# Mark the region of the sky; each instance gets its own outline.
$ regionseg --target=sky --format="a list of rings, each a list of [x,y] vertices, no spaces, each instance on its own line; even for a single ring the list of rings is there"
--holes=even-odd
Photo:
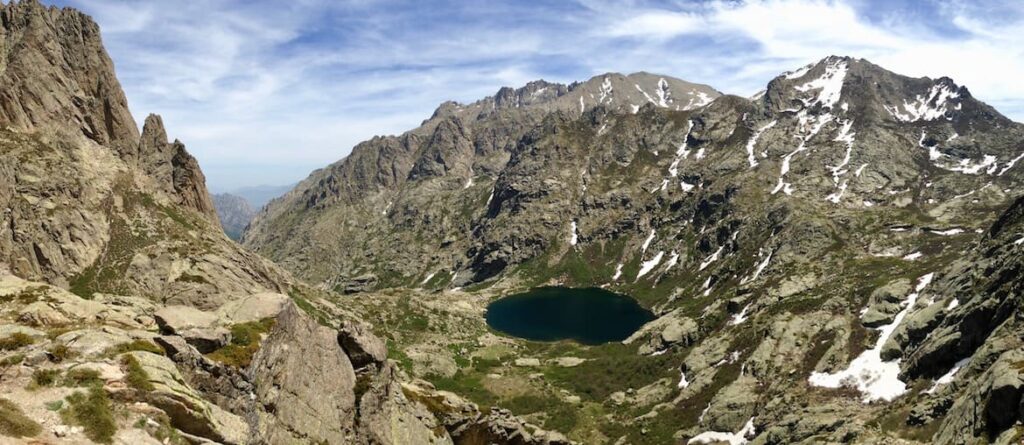
[[[83,10],[97,20],[136,119],[142,120],[149,112],[162,115],[170,137],[180,139],[202,165],[210,189],[218,193],[246,186],[290,184],[347,155],[354,145],[375,135],[398,134],[421,124],[443,100],[470,102],[495,93],[501,86],[519,86],[536,79],[568,83],[608,72],[648,71],[710,85],[723,92],[748,96],[760,90],[775,76],[832,54],[865,58],[892,71],[913,76],[948,76],[1014,120],[1024,121],[1024,4],[1015,0],[938,1],[924,0],[723,0],[701,1],[645,0],[501,0],[473,1],[397,0],[42,0]]]

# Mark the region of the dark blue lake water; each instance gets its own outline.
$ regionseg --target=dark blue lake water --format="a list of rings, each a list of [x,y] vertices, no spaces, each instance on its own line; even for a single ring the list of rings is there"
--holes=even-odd
[[[593,345],[624,340],[644,324],[654,319],[654,315],[629,297],[598,288],[584,288],[542,287],[494,301],[487,308],[486,321],[493,329],[515,337],[539,341],[574,340],[583,344]]]

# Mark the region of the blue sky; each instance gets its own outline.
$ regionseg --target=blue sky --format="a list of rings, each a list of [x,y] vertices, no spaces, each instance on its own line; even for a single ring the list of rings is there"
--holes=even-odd
[[[518,86],[539,78],[567,83],[607,72],[654,72],[711,85],[726,93],[752,95],[778,74],[832,54],[862,57],[897,72],[915,76],[949,76],[1016,121],[1024,118],[1024,1],[805,0],[723,1],[523,0],[482,1],[326,0],[255,1],[247,0],[140,1],[126,0],[58,0],[53,3],[82,9],[98,21],[135,115],[140,121],[151,111],[162,115],[171,137],[181,139],[200,162],[212,191],[222,191],[250,185],[292,183],[305,177],[311,171],[346,156],[354,144],[378,134],[396,134],[416,126],[444,100],[472,101],[494,93],[501,86]]]

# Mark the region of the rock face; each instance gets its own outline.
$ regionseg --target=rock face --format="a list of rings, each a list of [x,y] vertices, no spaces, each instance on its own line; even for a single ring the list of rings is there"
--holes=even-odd
[[[126,150],[134,146],[139,136],[135,122],[128,110],[127,101],[114,72],[114,67],[102,44],[99,27],[87,16],[70,8],[45,7],[33,0],[6,3],[0,11],[0,43],[4,57],[0,85],[0,125],[23,129],[57,126],[78,132],[99,144]]]
[[[243,232],[255,215],[256,213],[247,200],[239,196],[228,193],[212,195],[213,204],[216,209],[221,225],[228,236],[235,241],[240,240]]]
[[[169,142],[160,115],[149,114],[145,121],[138,149],[138,161],[140,169],[150,178],[155,179],[155,185],[169,196],[174,197],[178,205],[195,210],[207,217],[214,224],[218,224],[217,213],[205,184],[205,177],[200,169],[197,161],[185,149],[184,145],[179,141]]]
[[[334,332],[301,315],[297,307],[290,305],[282,312],[274,329],[253,361],[251,371],[258,403],[268,408],[269,415],[261,421],[259,429],[261,437],[271,443],[284,443],[308,438],[311,442],[345,443],[353,441],[356,407],[354,391],[356,379],[351,362],[339,346]]]

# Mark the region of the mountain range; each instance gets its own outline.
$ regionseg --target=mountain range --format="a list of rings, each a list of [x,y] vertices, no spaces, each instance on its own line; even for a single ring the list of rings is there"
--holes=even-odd
[[[210,196],[199,164],[153,114],[138,130],[95,23],[81,12],[25,0],[0,7],[0,263],[0,435],[6,443],[656,444],[671,443],[1018,443],[1024,435],[1024,344],[1021,307],[1024,198],[1020,194],[1024,125],[1011,121],[948,78],[910,78],[857,58],[832,56],[777,76],[752,98],[724,94],[712,87],[650,73],[603,74],[570,86],[538,80],[468,104],[445,102],[416,129],[363,141],[344,159],[318,170],[258,211],[236,244],[221,229],[245,227],[221,210],[231,205],[245,212],[244,202]],[[622,342],[588,345],[570,341],[540,342],[511,337],[488,327],[484,315],[493,300],[542,286],[598,287],[630,296],[654,318]]]

